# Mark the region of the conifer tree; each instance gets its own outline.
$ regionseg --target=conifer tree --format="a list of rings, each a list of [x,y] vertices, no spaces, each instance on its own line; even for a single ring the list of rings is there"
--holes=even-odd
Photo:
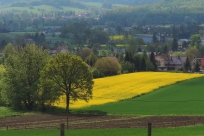
[[[141,71],[146,71],[146,63],[144,55],[141,62]]]
[[[199,60],[197,60],[194,66],[194,72],[199,72],[200,70],[200,65],[198,61]]]
[[[184,65],[184,71],[185,71],[188,72],[186,71],[191,70],[191,67],[190,62],[188,57],[187,57],[185,62]]]

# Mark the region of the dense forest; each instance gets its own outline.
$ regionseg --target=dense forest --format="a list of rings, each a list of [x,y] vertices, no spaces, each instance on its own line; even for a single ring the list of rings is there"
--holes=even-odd
[[[133,23],[147,25],[148,24],[162,24],[160,25],[169,24],[176,24],[192,22],[204,22],[204,14],[203,16],[204,11],[203,4],[204,6],[204,1],[202,0],[166,0],[163,2],[153,4],[131,7],[122,7],[111,11],[107,11],[104,15],[101,16],[101,21],[105,23],[112,22],[117,22],[124,25],[128,25]]]

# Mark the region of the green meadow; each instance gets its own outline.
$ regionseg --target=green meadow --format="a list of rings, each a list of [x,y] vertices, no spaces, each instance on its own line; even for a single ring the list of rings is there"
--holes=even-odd
[[[121,129],[99,129],[73,130],[69,130],[65,131],[65,136],[147,136],[147,129],[143,128],[135,128],[125,129],[119,128]],[[152,131],[152,136],[204,136],[204,126],[192,126],[190,127],[170,128],[153,128]],[[60,131],[58,130],[7,130],[1,130],[0,133],[1,136],[55,136],[60,135]]]
[[[204,89],[203,91],[204,86],[203,81],[204,81],[204,77],[200,77],[202,78],[197,78],[177,83],[176,84],[161,88],[150,93],[145,95],[142,95],[138,97],[122,101],[119,102],[106,104],[97,106],[93,106],[77,110],[73,110],[76,112],[82,112],[101,111],[102,113],[113,114],[129,114],[146,116],[153,115],[204,115],[204,107],[203,109],[204,101]]]

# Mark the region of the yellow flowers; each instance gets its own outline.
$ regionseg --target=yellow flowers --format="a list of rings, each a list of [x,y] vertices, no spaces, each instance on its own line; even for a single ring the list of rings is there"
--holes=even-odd
[[[110,36],[108,37],[112,40],[123,40],[124,39],[124,35],[115,35],[114,36]],[[132,38],[132,36],[128,35],[128,38]]]
[[[204,76],[204,75],[200,74],[171,73],[165,72],[136,72],[138,73],[127,74],[97,79],[94,80],[93,95],[93,99],[91,100],[87,103],[81,100],[73,103],[69,106],[72,108],[77,108],[89,106],[93,105],[106,104],[104,103],[116,102],[122,100],[131,98],[141,94],[150,92],[163,86],[169,85],[175,83],[179,81],[190,79],[192,78]],[[65,100],[65,96],[63,96],[60,100],[60,101],[54,104],[54,105],[65,108],[66,105]]]
[[[108,37],[112,40],[120,40],[124,39],[124,35],[115,35],[114,36],[110,36]]]

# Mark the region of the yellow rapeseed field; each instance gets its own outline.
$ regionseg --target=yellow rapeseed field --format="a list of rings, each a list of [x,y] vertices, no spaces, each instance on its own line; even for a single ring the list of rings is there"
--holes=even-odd
[[[98,105],[113,102],[115,102],[133,97],[141,94],[150,92],[163,86],[169,85],[175,83],[179,81],[190,79],[192,78],[204,76],[204,75],[200,74],[180,73],[157,72],[137,72],[139,73],[126,74],[109,77],[97,79],[94,80],[93,95],[93,99],[92,99],[87,103],[83,101],[79,101],[75,102],[70,105],[71,108],[79,108],[94,105]],[[65,96],[61,97],[60,101],[55,103],[54,105],[60,107],[65,107]]]
[[[108,37],[112,40],[120,40],[124,39],[124,35],[115,35],[114,36],[110,36]]]

